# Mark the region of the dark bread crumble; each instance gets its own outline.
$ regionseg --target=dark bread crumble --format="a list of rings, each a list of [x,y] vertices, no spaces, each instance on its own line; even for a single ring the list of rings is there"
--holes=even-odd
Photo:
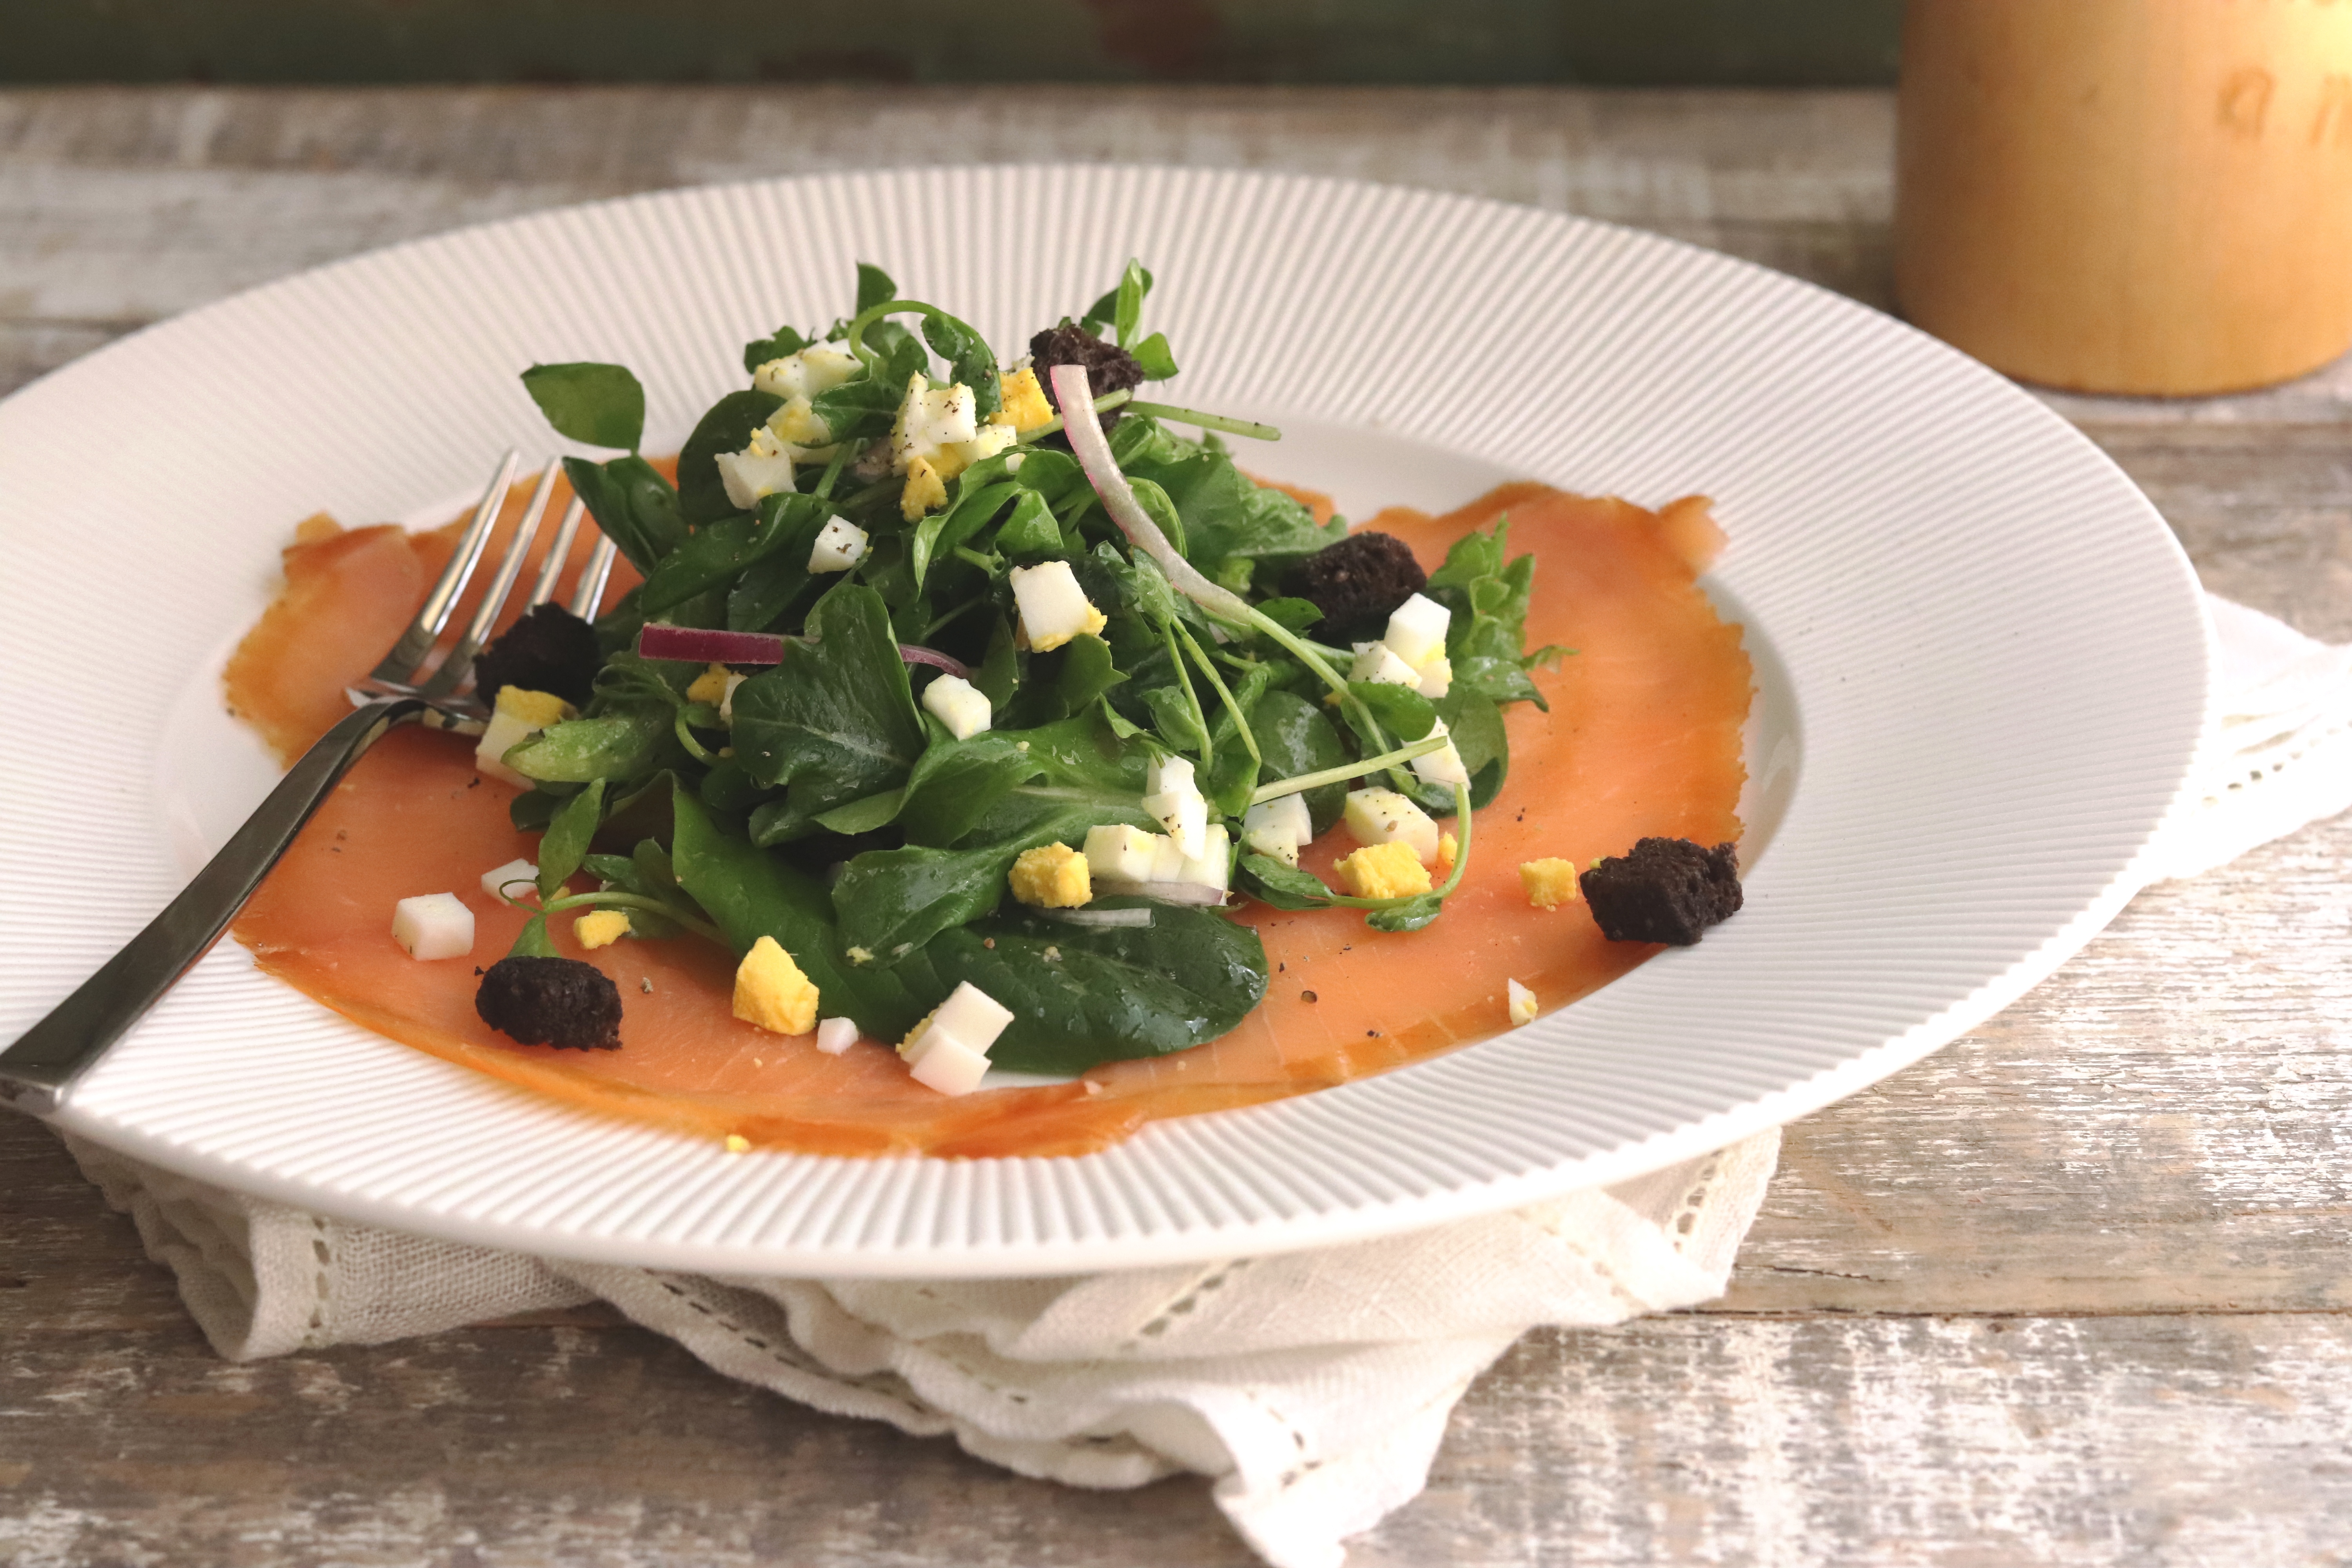
[[[1696,944],[1705,930],[1741,909],[1743,901],[1734,844],[1725,843],[1707,849],[1688,839],[1643,837],[1626,856],[1604,858],[1579,877],[1579,887],[1604,936],[1612,942],[1649,942],[1682,946]]]
[[[523,1044],[544,1044],[562,1048],[619,1049],[622,1004],[617,985],[590,963],[559,957],[509,956],[489,967],[477,992],[476,1011],[487,1025]]]
[[[485,705],[494,705],[499,689],[506,686],[551,693],[578,707],[584,707],[592,695],[593,679],[602,660],[593,626],[561,606],[549,602],[533,607],[481,651],[475,663],[476,689]]]
[[[1315,604],[1325,617],[1316,635],[1326,642],[1377,638],[1384,634],[1389,616],[1413,595],[1425,589],[1427,578],[1406,542],[1393,535],[1370,531],[1350,534],[1300,562],[1290,574],[1289,591]]]
[[[1097,400],[1117,392],[1131,392],[1145,381],[1144,370],[1129,353],[1074,325],[1061,325],[1036,333],[1029,343],[1032,365],[1048,404],[1058,413],[1062,411],[1049,372],[1060,364],[1077,364],[1086,367],[1090,393]],[[1106,430],[1117,422],[1120,412],[1113,409],[1097,416]]]

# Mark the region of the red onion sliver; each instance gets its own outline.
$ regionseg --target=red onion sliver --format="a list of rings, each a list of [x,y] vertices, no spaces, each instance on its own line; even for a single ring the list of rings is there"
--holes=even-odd
[[[811,638],[647,624],[640,632],[636,652],[647,658],[705,663],[772,666],[782,663],[784,647],[791,642],[813,643]],[[970,668],[943,652],[917,645],[898,645],[903,662],[936,668],[959,677],[968,677]]]
[[[903,661],[908,664],[929,666],[959,678],[969,678],[969,667],[943,652],[920,646],[901,644],[898,649]]]
[[[1141,504],[1117,463],[1099,422],[1085,366],[1073,364],[1055,365],[1050,374],[1071,448],[1110,516],[1135,546],[1153,557],[1176,588],[1211,612],[1245,625],[1251,616],[1248,605],[1235,595],[1208,580],[1175,550]]]
[[[782,661],[786,638],[774,635],[696,628],[650,624],[641,629],[636,650],[641,657],[656,659],[728,664],[776,665]]]

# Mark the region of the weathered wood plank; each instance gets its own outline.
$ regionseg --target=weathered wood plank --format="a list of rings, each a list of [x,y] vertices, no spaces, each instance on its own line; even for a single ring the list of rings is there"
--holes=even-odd
[[[1357,1543],[1354,1568],[1438,1563],[2074,1564],[2336,1562],[2352,1487],[2340,1437],[2352,1415],[2352,1319],[2341,1314],[2081,1319],[1651,1320],[1612,1331],[1533,1335],[1472,1392],[1422,1499]],[[1123,1494],[1093,1494],[1027,1481],[871,1424],[830,1419],[708,1374],[676,1347],[633,1330],[471,1330],[406,1346],[305,1354],[240,1368],[213,1361],[184,1327],[18,1350],[0,1421],[0,1555],[27,1567],[164,1561],[234,1565],[302,1562],[693,1564],[807,1563],[1236,1564],[1251,1562],[1191,1479]]]
[[[2206,425],[2090,423],[2084,428],[2147,491],[2174,528],[2209,588],[2284,618],[2307,634],[2335,642],[2352,641],[2352,447],[2342,423],[2316,420],[2258,424],[2241,420]]]
[[[1626,221],[1731,250],[1871,299],[1884,297],[1890,105],[1884,93],[1619,93],[1580,90],[1335,89],[1276,95],[1233,89],[653,89],[301,91],[99,89],[0,91],[0,393],[63,360],[69,349],[303,268],[402,239],[576,201],[680,184],[904,163],[1131,160],[1320,173],[1454,189]]]
[[[2352,851],[2352,820],[2337,820],[2263,849],[2203,879],[2151,889],[2059,973],[1983,1029],[1899,1076],[1790,1129],[1779,1175],[1720,1310],[2075,1313],[2352,1308],[2345,1256],[2352,1244],[2352,894],[2342,870]]]

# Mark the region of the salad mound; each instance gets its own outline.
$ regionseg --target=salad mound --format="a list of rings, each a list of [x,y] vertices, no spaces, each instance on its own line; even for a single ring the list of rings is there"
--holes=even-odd
[[[752,383],[708,412],[670,472],[635,453],[567,464],[568,479],[642,580],[599,620],[589,700],[486,755],[529,787],[488,783],[447,735],[396,733],[357,769],[236,927],[266,967],[384,1033],[585,1105],[769,1144],[834,1152],[1066,1153],[1103,1146],[1147,1119],[1297,1093],[1506,1027],[1506,984],[1558,1006],[1655,951],[1605,942],[1580,906],[1538,908],[1519,887],[1523,861],[1618,854],[1645,836],[1733,840],[1749,672],[1738,639],[1692,584],[1712,527],[1700,502],[1656,512],[1524,485],[1442,520],[1383,513],[1370,536],[1241,471],[1220,437],[1265,427],[1137,396],[1175,369],[1166,340],[1139,331],[1150,276],[1134,268],[1084,316],[1039,332],[1031,364],[1002,367],[971,328],[861,268],[859,307],[822,337],[785,330],[746,349]],[[473,966],[509,957],[579,960],[618,983],[621,1050],[567,1052],[494,1033],[474,1008]],[[239,656],[247,687],[299,687],[296,651],[330,601],[296,557],[336,546],[337,587],[352,587],[350,560],[380,563],[389,601],[415,572],[388,543],[314,540],[289,554],[289,592]],[[976,992],[1006,1017],[987,1062],[1079,1079],[950,1097],[889,1049]],[[559,429],[584,442],[635,448],[643,394],[620,366],[536,366],[525,380]],[[478,921],[474,964],[418,963],[384,940],[370,886],[414,891],[457,886]],[[800,1016],[744,1005],[739,959],[774,948],[818,1032],[787,1037],[736,1019]],[[1370,625],[1394,590],[1385,638],[1321,642],[1322,601]],[[520,858],[523,875],[476,894],[485,870]]]

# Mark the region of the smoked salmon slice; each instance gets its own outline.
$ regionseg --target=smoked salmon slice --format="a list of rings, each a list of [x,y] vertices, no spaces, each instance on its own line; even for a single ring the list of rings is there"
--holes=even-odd
[[[624,1048],[597,1054],[520,1046],[483,1026],[472,1010],[477,969],[506,952],[526,917],[480,893],[482,873],[537,848],[507,820],[511,787],[476,774],[468,742],[414,729],[390,735],[345,779],[233,928],[264,969],[380,1034],[584,1109],[761,1146],[847,1155],[1033,1156],[1084,1153],[1113,1144],[1148,1120],[1255,1103],[1337,1084],[1496,1034],[1507,1026],[1506,981],[1517,978],[1548,1011],[1591,993],[1658,950],[1605,942],[1581,903],[1531,909],[1517,872],[1523,860],[1559,857],[1586,864],[1650,836],[1736,841],[1751,674],[1739,627],[1721,621],[1695,579],[1722,536],[1696,498],[1658,511],[1528,484],[1507,486],[1444,517],[1390,510],[1370,524],[1404,539],[1433,571],[1454,541],[1507,514],[1510,552],[1537,557],[1527,645],[1559,644],[1578,651],[1535,678],[1550,709],[1509,708],[1510,774],[1498,798],[1476,815],[1470,866],[1441,919],[1418,933],[1378,933],[1349,910],[1280,911],[1244,902],[1234,914],[1261,931],[1272,975],[1265,1001],[1228,1036],[1173,1057],[1105,1065],[1074,1083],[943,1097],[914,1082],[887,1045],[865,1041],[837,1058],[730,1016],[731,960],[701,940],[630,941],[583,953],[559,918],[557,945],[611,974],[625,998]],[[405,541],[364,529],[289,551],[288,588],[229,667],[229,702],[278,743],[316,733],[343,711],[341,687],[382,654],[436,567],[434,535]],[[418,963],[390,938],[391,907],[404,896],[455,890],[477,915],[475,958]],[[1302,857],[1325,879],[1350,842],[1337,827]]]

